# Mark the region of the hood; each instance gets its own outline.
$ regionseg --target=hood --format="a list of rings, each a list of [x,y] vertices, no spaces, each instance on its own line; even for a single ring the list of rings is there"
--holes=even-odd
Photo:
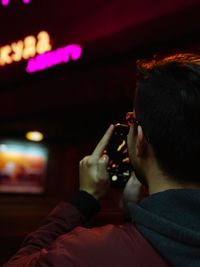
[[[128,206],[131,216],[133,222],[140,232],[152,245],[167,262],[173,266],[178,267],[200,267],[200,190],[194,189],[174,189],[170,190],[167,190],[163,192],[156,193],[146,198],[138,204],[129,203]]]

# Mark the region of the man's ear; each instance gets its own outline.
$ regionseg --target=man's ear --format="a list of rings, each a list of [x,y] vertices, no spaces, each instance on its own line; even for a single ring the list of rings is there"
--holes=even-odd
[[[147,152],[147,141],[144,135],[142,127],[139,125],[137,128],[136,144],[136,155],[139,157],[145,157],[145,156]]]

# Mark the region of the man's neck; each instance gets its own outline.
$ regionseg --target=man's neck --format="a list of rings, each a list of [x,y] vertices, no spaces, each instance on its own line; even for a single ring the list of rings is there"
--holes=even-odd
[[[161,175],[162,176],[156,177],[155,175],[152,179],[148,179],[149,183],[149,194],[152,194],[164,191],[171,189],[200,189],[200,185],[199,185],[192,183],[182,183],[176,182],[173,178]]]
[[[157,162],[156,161],[152,161],[147,164],[145,170],[145,174],[146,179],[145,180],[147,181],[149,189],[149,194],[153,194],[159,192],[165,191],[171,189],[200,189],[200,184],[192,183],[181,183],[177,181],[172,177],[164,175],[163,173],[158,166]]]

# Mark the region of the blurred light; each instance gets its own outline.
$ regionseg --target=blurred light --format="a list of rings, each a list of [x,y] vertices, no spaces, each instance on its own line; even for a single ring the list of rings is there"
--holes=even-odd
[[[124,139],[121,144],[118,146],[117,150],[118,152],[122,150],[121,149],[125,146],[126,143]]]
[[[4,66],[4,65],[13,63],[14,62],[18,62],[24,59],[28,59],[35,56],[37,54],[41,54],[51,50],[52,49],[50,36],[48,32],[44,31],[40,31],[37,37],[31,35],[24,38],[24,40],[21,40],[14,42],[10,45],[6,45],[2,47],[0,47],[0,66]]]
[[[12,57],[13,61],[17,62],[21,60],[22,58],[24,46],[23,40],[22,42],[21,40],[19,41],[15,43],[15,42],[11,44],[11,50],[13,51],[13,55]]]
[[[129,163],[130,161],[129,157],[127,157],[123,159],[122,162],[125,163]]]
[[[36,43],[37,41],[35,37],[33,36],[29,36],[25,38],[24,41],[24,48],[23,53],[22,55],[24,59],[28,59],[35,56],[36,54]]]
[[[22,0],[24,4],[29,4],[31,1],[32,0]]]
[[[43,140],[44,138],[43,134],[41,132],[35,131],[31,131],[26,133],[26,137],[28,140],[38,142]]]
[[[11,0],[2,0],[1,3],[2,1],[2,5],[6,6],[9,5],[10,1]]]
[[[117,181],[118,179],[119,178],[115,175],[113,175],[111,179],[113,180],[111,181]]]
[[[8,147],[6,146],[8,145],[2,144],[0,146],[0,152],[4,152],[7,151]]]
[[[76,44],[71,44],[61,48],[57,49],[53,51],[42,54],[30,59],[27,66],[26,70],[29,74],[30,73],[43,70],[62,63],[66,63],[70,61],[70,60],[75,61],[79,59],[81,57],[82,53],[82,49],[80,45]]]
[[[46,52],[51,50],[52,49],[50,36],[48,32],[44,31],[42,31],[37,35],[38,43],[37,41],[36,51],[38,54],[42,54]]]
[[[10,4],[10,0],[1,0],[1,4],[4,6],[8,6]],[[25,4],[29,4],[31,1],[32,0],[20,0]]]

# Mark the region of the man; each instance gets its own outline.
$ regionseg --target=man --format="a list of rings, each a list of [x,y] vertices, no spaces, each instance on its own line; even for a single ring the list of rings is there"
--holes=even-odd
[[[90,229],[80,227],[82,223],[94,214],[99,209],[98,200],[106,193],[109,186],[109,178],[107,170],[108,156],[103,154],[115,127],[111,125],[91,155],[84,158],[80,163],[80,191],[70,204],[62,203],[49,215],[43,225],[33,233],[28,236],[19,252],[4,266],[7,267],[22,266],[39,267],[54,266],[58,267],[69,266],[106,266],[124,267],[135,266],[139,267],[152,266],[200,267],[200,193],[199,163],[200,139],[200,57],[192,54],[179,54],[159,60],[154,60],[150,62],[137,62],[140,75],[137,85],[134,102],[134,111],[129,120],[128,148],[130,159],[139,180],[148,187],[150,195],[138,203],[131,202],[127,203],[132,222],[120,226],[108,225],[102,227]],[[137,191],[134,186],[139,186],[133,176],[126,185],[124,199],[128,202],[127,196]]]

